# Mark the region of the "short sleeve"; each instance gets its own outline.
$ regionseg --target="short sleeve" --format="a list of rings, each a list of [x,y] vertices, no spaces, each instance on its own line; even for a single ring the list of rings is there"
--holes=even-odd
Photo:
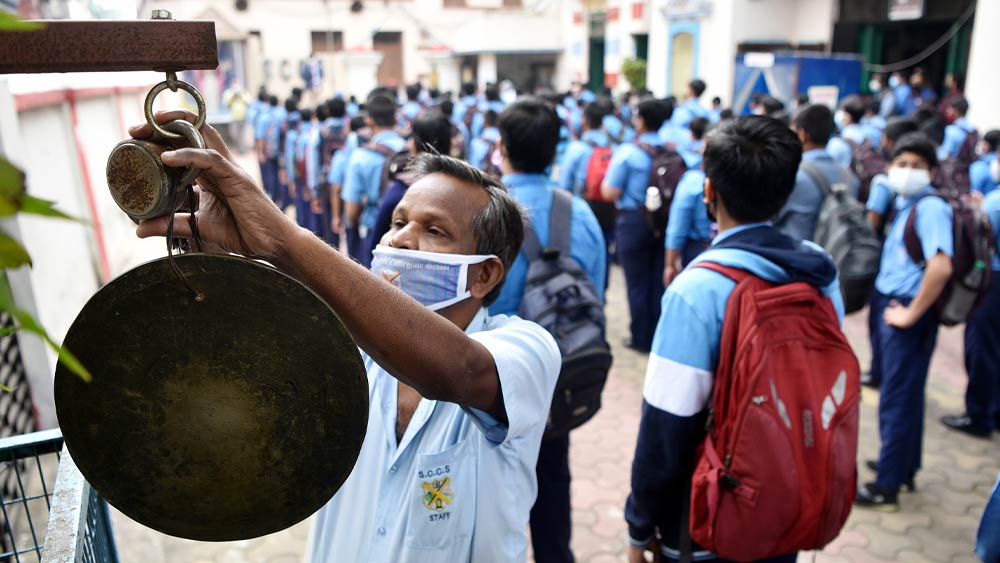
[[[539,325],[514,317],[493,317],[489,323],[503,322],[501,326],[468,335],[485,347],[493,356],[499,377],[508,423],[505,425],[479,409],[466,408],[475,424],[491,442],[498,445],[542,429],[546,422],[551,404],[552,396],[561,366],[561,356],[553,337]]]
[[[928,260],[940,251],[950,257],[954,256],[952,216],[951,206],[939,197],[929,197],[920,201],[917,205],[916,229],[924,255]]]
[[[356,203],[361,203],[365,192],[365,185],[363,172],[364,156],[360,149],[352,152],[351,156],[347,164],[342,193],[342,199],[347,202]]]
[[[881,174],[874,177],[871,183],[871,187],[866,205],[867,209],[884,216],[888,213],[892,200],[892,194],[887,184],[888,178]]]
[[[683,250],[687,240],[695,238],[693,216],[695,205],[701,189],[701,174],[686,173],[681,179],[677,192],[671,204],[665,240],[665,248],[673,250]]]
[[[328,183],[342,186],[344,182],[347,163],[348,161],[349,152],[345,150],[339,150],[333,155],[328,176]]]
[[[613,188],[624,191],[625,189],[628,176],[628,163],[629,149],[630,145],[622,145],[619,149],[614,151],[606,173],[605,184]]]

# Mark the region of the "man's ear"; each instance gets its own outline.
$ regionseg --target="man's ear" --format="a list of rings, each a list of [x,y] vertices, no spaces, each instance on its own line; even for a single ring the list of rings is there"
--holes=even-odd
[[[717,200],[717,193],[710,179],[706,177],[704,185],[704,189],[703,202],[707,205]]]
[[[501,283],[504,278],[505,270],[503,263],[499,258],[493,257],[482,263],[475,265],[469,267],[470,277],[468,284],[468,289],[474,298],[481,300],[484,299],[491,291]]]

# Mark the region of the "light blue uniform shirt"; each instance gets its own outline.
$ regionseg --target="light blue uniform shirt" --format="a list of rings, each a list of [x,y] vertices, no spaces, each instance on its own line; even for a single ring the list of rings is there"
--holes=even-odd
[[[676,126],[668,119],[661,127],[658,132],[659,139],[663,145],[672,145],[677,149],[683,149],[688,147],[693,141],[689,128]]]
[[[970,177],[970,185],[972,190],[976,190],[985,195],[993,191],[1000,185],[992,179],[990,168],[991,163],[997,160],[997,152],[991,152],[984,155],[970,165],[969,173]]]
[[[318,189],[322,172],[322,167],[320,150],[321,138],[320,124],[313,122],[308,125],[306,130],[300,137],[300,146],[301,156],[305,162],[306,175],[305,182],[307,187],[314,191]]]
[[[635,133],[633,129],[625,125],[621,119],[614,115],[608,114],[602,120],[602,127],[614,141],[620,139],[620,143],[627,143],[632,141],[635,137]]]
[[[849,168],[853,159],[853,150],[849,142],[838,136],[834,136],[830,138],[826,147],[826,151],[833,160],[842,167]],[[859,134],[860,141],[856,142],[864,142],[863,134]]]
[[[957,119],[951,124],[946,126],[944,140],[938,150],[938,156],[939,160],[945,160],[949,158],[958,156],[962,145],[969,134],[976,130],[975,128],[966,118],[962,117]]]
[[[675,191],[670,209],[664,248],[682,251],[689,241],[708,241],[711,237],[711,221],[707,215],[704,200],[704,191],[705,173],[700,170],[689,170],[681,178]]]
[[[868,199],[866,203],[866,209],[878,213],[884,217],[889,211],[894,199],[894,193],[888,185],[888,178],[886,174],[877,174],[872,180]]]
[[[678,152],[684,161],[688,169],[700,169],[702,164],[704,142],[700,140],[696,141],[692,140],[691,144],[687,147],[678,149]]]
[[[652,159],[642,148],[633,143],[621,144],[614,152],[606,174],[605,183],[611,187],[622,190],[621,198],[615,203],[618,210],[637,210],[645,205],[646,190],[649,184]],[[647,132],[639,136],[638,141],[654,146],[664,146],[657,133]]]
[[[276,113],[277,107],[273,107],[268,105],[261,108],[259,112],[255,117],[253,124],[254,139],[264,139],[266,138],[271,119]]]
[[[822,189],[804,169],[801,164],[796,177],[795,186],[785,205],[778,213],[775,224],[782,232],[798,240],[811,240],[814,234],[821,205],[825,196]],[[851,193],[857,198],[859,187],[859,181],[852,173],[834,161],[828,152],[822,149],[814,149],[803,153],[802,163],[813,163],[831,185],[842,182],[847,183]]]
[[[257,138],[257,121],[265,112],[269,108],[268,104],[259,100],[254,100],[248,107],[245,118],[245,122],[249,124],[254,135],[255,141]]]
[[[330,166],[327,179],[327,183],[343,186],[345,179],[347,166],[352,151],[357,148],[359,141],[358,135],[355,131],[348,135],[343,148],[334,153]]]
[[[310,533],[306,560],[315,563],[356,562],[416,563],[435,562],[525,561],[527,557],[527,523],[537,490],[535,467],[561,359],[554,339],[540,326],[515,317],[489,317],[482,308],[465,331],[493,355],[499,377],[508,423],[503,425],[484,412],[451,403],[421,399],[398,445],[396,431],[398,382],[366,355],[362,354],[368,377],[369,393],[368,427],[355,468],[338,492],[316,515]]]
[[[914,208],[914,204],[921,195],[937,193],[933,187],[928,186],[918,194],[908,197],[897,197],[895,203],[898,213],[891,226],[885,240],[880,265],[880,270],[875,282],[875,289],[884,295],[895,297],[916,297],[925,271],[909,257],[904,242],[904,232],[907,219]],[[925,257],[929,259],[940,251],[950,257],[954,257],[953,244],[952,208],[940,197],[924,197],[916,206],[917,215],[915,228]]]
[[[682,129],[687,128],[693,119],[699,117],[710,118],[710,112],[699,103],[697,99],[689,99],[675,108],[670,121],[675,127]]]
[[[586,179],[587,171],[594,147],[610,147],[610,137],[604,130],[590,130],[584,132],[580,140],[570,142],[566,149],[563,162],[560,168],[558,186],[576,195],[583,195]]]
[[[402,105],[401,112],[411,121],[415,120],[419,114],[423,107],[419,102],[413,101],[409,101]]]
[[[995,190],[986,195],[982,204],[984,212],[987,214],[993,228],[995,247],[992,263],[992,271],[1000,271],[1000,190]],[[999,279],[996,283],[1000,283]]]
[[[484,115],[486,111],[492,110],[497,113],[498,117],[502,113],[505,107],[504,103],[501,101],[491,101],[481,105],[481,111],[473,116],[472,127],[471,134],[475,137],[479,137],[482,133],[484,127],[485,115]]]
[[[300,132],[298,127],[292,127],[290,126],[285,135],[284,144],[282,155],[282,161],[287,178],[289,182],[294,182],[297,178],[296,158],[297,158],[298,141]]]
[[[345,202],[364,204],[361,220],[361,224],[368,228],[373,226],[376,217],[381,194],[381,180],[385,157],[381,154],[365,147],[359,147],[351,153],[348,163],[343,186],[342,197]],[[371,144],[384,144],[396,151],[402,150],[405,146],[405,140],[393,131],[383,131],[373,136]]]
[[[603,301],[606,275],[606,247],[602,231],[589,205],[579,197],[574,196],[570,226],[570,256],[577,262],[592,281],[598,297]],[[505,174],[502,181],[516,201],[522,205],[543,248],[548,243],[550,235],[550,216],[554,188],[546,176],[539,174]],[[518,254],[508,274],[499,297],[490,307],[491,314],[516,314],[519,310],[525,287],[528,269],[528,261],[522,252]]]
[[[693,261],[666,290],[662,298],[661,315],[655,331],[645,376],[643,397],[652,406],[677,416],[690,417],[702,411],[710,399],[715,371],[718,364],[723,318],[729,296],[736,284],[719,273],[693,266],[705,260],[747,270],[766,280],[776,283],[784,283],[791,280],[785,270],[766,259],[744,250],[724,248],[716,249],[709,248]],[[831,300],[840,320],[844,313],[838,279],[822,290]],[[736,233],[767,224],[755,223],[732,228],[718,235],[713,241],[713,245]],[[819,250],[813,243],[807,242],[809,246]]]
[[[467,161],[475,167],[483,171],[488,160],[492,156],[490,153],[491,146],[495,149],[500,138],[500,134],[498,129],[494,127],[490,127],[483,130],[482,134],[470,141]]]

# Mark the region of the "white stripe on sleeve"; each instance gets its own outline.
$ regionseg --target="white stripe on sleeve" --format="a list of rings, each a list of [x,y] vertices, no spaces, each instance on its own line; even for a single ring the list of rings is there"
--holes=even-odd
[[[648,361],[643,393],[645,400],[654,407],[678,416],[692,416],[700,412],[705,406],[712,392],[713,377],[710,372],[673,361],[651,353]]]

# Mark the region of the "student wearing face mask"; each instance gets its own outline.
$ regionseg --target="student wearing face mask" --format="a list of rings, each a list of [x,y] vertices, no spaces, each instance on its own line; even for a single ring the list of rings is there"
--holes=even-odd
[[[898,509],[898,493],[901,487],[914,488],[914,477],[921,465],[925,386],[931,357],[937,337],[938,321],[934,304],[948,282],[952,272],[953,243],[952,210],[949,204],[939,197],[930,182],[938,164],[933,144],[922,133],[911,133],[900,138],[894,145],[888,172],[889,187],[897,194],[895,205],[897,213],[886,236],[880,270],[875,282],[876,298],[884,309],[883,320],[879,327],[882,379],[879,407],[879,429],[882,443],[878,461],[870,460],[866,464],[877,473],[876,480],[858,488],[856,504],[890,511]],[[904,239],[905,226],[910,213],[916,213],[915,227],[925,259],[924,265],[916,264],[906,250]]]
[[[973,162],[969,167],[970,189],[984,195],[988,194],[1000,186],[1000,161],[998,161],[998,150],[1000,150],[1000,130],[991,130],[984,135],[980,146],[985,150],[977,161]]]
[[[896,99],[892,88],[888,86],[885,74],[877,74],[872,76],[869,82],[869,89],[872,94],[878,101],[878,116],[885,120],[896,114]]]

